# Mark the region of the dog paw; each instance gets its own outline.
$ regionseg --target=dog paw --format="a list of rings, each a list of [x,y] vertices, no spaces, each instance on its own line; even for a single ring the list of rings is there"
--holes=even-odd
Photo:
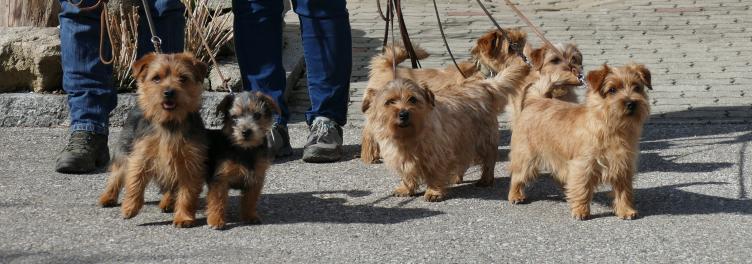
[[[617,217],[618,217],[623,220],[632,220],[637,218],[638,217],[638,213],[636,210],[632,209],[627,209],[629,210],[625,210],[622,212],[618,212],[616,213]]]
[[[587,220],[590,216],[590,215],[589,211],[583,210],[572,210],[572,217],[577,220]]]
[[[108,197],[103,197],[105,196],[101,197],[99,201],[99,205],[102,207],[113,207],[117,206],[117,199],[113,199]]]
[[[122,217],[125,219],[130,219],[134,217],[139,213],[139,210],[140,209],[129,206],[125,206],[125,204],[122,208]]]
[[[493,186],[494,182],[494,180],[493,178],[489,180],[482,179],[477,181],[475,184],[476,187],[489,187]]]
[[[257,214],[255,213],[248,216],[244,216],[243,219],[244,222],[251,225],[258,225],[262,223],[260,216]]]
[[[414,195],[414,192],[403,187],[397,187],[393,192],[393,196],[398,197],[409,197]]]
[[[195,220],[193,219],[176,219],[173,221],[173,225],[177,228],[187,228],[191,227],[195,225]]]
[[[159,207],[163,213],[170,213],[174,212],[174,209],[172,205],[171,204],[163,205],[161,202],[159,206]]]
[[[224,219],[221,219],[213,217],[208,217],[207,222],[208,227],[215,230],[220,230],[224,229],[225,225],[225,223]]]
[[[441,192],[430,190],[432,189],[430,189],[425,192],[424,197],[425,201],[430,202],[439,202],[444,200],[445,198],[445,194]]]
[[[511,195],[511,193],[508,197],[509,202],[514,205],[524,203],[524,202],[526,198],[524,195],[517,194],[519,195]]]

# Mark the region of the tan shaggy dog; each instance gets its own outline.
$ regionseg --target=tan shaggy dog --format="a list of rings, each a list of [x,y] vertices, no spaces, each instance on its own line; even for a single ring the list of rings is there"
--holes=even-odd
[[[532,66],[532,70],[526,81],[527,85],[531,85],[543,75],[551,75],[555,73],[562,74],[566,73],[582,80],[583,68],[583,58],[582,54],[576,45],[569,43],[565,44],[557,43],[552,47],[549,45],[543,45],[542,47],[533,49],[530,45],[526,45],[525,52]],[[578,82],[577,84],[558,86],[551,89],[543,95],[547,98],[554,98],[565,101],[574,103],[578,102],[574,89],[581,84]],[[554,50],[558,50],[561,54],[558,53]]]
[[[596,187],[601,183],[610,184],[613,188],[615,215],[623,219],[634,219],[638,212],[634,209],[632,184],[639,150],[639,140],[643,125],[649,114],[647,89],[652,89],[650,72],[644,65],[630,64],[623,67],[615,68],[604,65],[600,69],[589,72],[587,76],[588,92],[585,104],[577,104],[545,98],[545,94],[553,87],[579,82],[574,77],[557,73],[542,76],[528,92],[521,111],[513,124],[510,157],[511,183],[508,200],[515,205],[525,200],[524,187],[538,177],[538,168],[548,169],[557,181],[563,185],[572,216],[577,219],[587,219],[590,215],[590,204]]]
[[[123,218],[132,218],[138,214],[144,203],[144,194],[147,184],[154,179],[164,195],[159,206],[165,211],[171,211],[174,203],[175,213],[173,223],[176,227],[188,227],[194,224],[199,195],[204,184],[207,150],[206,133],[199,111],[201,104],[202,84],[207,72],[207,66],[189,54],[162,54],[150,53],[133,64],[133,75],[137,82],[138,90],[137,106],[129,114],[120,137],[119,145],[114,151],[111,173],[107,186],[99,201],[102,206],[116,206],[121,187],[125,187],[125,197],[121,207]]]
[[[444,200],[447,186],[461,179],[467,169],[474,164],[482,164],[482,177],[476,184],[480,186],[489,186],[493,184],[498,142],[499,138],[497,116],[505,107],[508,95],[514,93],[530,69],[519,58],[496,77],[483,81],[467,82],[460,86],[450,87],[434,92],[412,80],[399,78],[391,81],[377,91],[366,107],[373,108],[367,112],[367,124],[372,130],[373,139],[377,142],[386,165],[401,176],[401,183],[394,191],[394,196],[413,196],[420,184],[424,182],[427,186],[424,196],[425,200],[433,202]]]
[[[495,75],[505,67],[510,59],[518,56],[513,47],[524,47],[526,40],[526,33],[518,29],[506,29],[509,42],[501,31],[496,30],[490,31],[479,38],[471,51],[473,57],[471,61],[458,63],[460,67],[468,78],[464,78],[453,64],[444,69],[434,69],[430,68],[414,69],[403,67],[397,67],[397,77],[413,80],[433,91],[437,91],[449,87],[455,87],[471,81],[479,81]],[[376,56],[371,61],[371,68],[368,85],[364,94],[362,109],[363,113],[367,112],[371,101],[376,92],[383,87],[390,81],[394,79],[393,65],[398,64],[409,58],[405,48],[399,45],[385,47],[384,53]],[[379,149],[372,137],[371,127],[367,126],[363,130],[361,149],[361,160],[366,163],[373,163],[379,160]],[[418,59],[423,59],[429,56],[426,51],[416,45],[415,49]]]

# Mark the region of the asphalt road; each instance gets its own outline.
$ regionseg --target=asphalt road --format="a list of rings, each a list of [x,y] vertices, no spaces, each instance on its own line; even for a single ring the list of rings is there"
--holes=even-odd
[[[643,138],[639,174],[636,181],[636,206],[642,217],[632,221],[619,220],[611,213],[605,187],[600,190],[593,204],[594,219],[582,222],[571,219],[561,192],[551,180],[545,179],[527,188],[531,203],[512,206],[505,199],[509,179],[506,172],[507,138],[503,141],[496,170],[496,185],[492,188],[476,188],[470,182],[454,187],[448,200],[438,203],[428,203],[419,198],[398,198],[389,196],[399,179],[380,165],[364,165],[354,157],[359,150],[359,129],[345,129],[347,160],[331,164],[306,164],[298,159],[279,163],[271,167],[259,208],[264,225],[250,226],[238,223],[237,193],[231,194],[230,229],[223,231],[211,230],[204,225],[189,229],[176,229],[171,226],[171,214],[162,214],[155,204],[159,198],[155,188],[150,188],[146,196],[148,204],[136,218],[121,220],[119,208],[99,208],[95,203],[107,176],[105,172],[86,175],[66,175],[53,172],[54,159],[66,139],[66,129],[28,128],[0,128],[0,263],[39,263],[162,262],[199,263],[240,262],[263,263],[299,262],[312,263],[426,263],[512,262],[519,263],[606,262],[752,262],[752,146],[752,125],[649,125]],[[300,157],[306,133],[303,127],[297,126],[292,129],[296,157]],[[467,181],[479,178],[478,168],[471,168]],[[203,209],[197,216],[205,223]]]

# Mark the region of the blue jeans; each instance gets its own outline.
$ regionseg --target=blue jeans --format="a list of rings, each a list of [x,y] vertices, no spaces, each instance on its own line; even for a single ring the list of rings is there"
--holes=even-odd
[[[328,117],[341,125],[346,124],[347,105],[349,101],[349,86],[352,62],[352,44],[349,17],[345,0],[292,0],[294,11],[299,15],[309,91],[312,106],[306,113],[306,119],[309,124],[318,116]],[[279,105],[282,112],[275,122],[286,125],[290,115],[283,94],[286,86],[285,71],[282,64],[282,16],[283,4],[281,0],[233,0],[234,23],[236,52],[243,80],[244,89],[262,92],[271,96]]]
[[[89,11],[81,11],[69,2],[65,0],[60,0],[62,9],[59,15],[60,22],[61,56],[63,72],[63,87],[68,96],[68,102],[72,131],[87,131],[99,134],[107,134],[109,125],[109,114],[117,103],[117,93],[113,86],[112,75],[112,66],[103,64],[99,58],[100,20],[101,9]],[[152,15],[155,20],[157,33],[163,40],[162,48],[165,53],[182,52],[184,44],[184,31],[185,19],[183,15],[185,7],[177,0],[156,0],[151,2]],[[138,57],[153,51],[145,16],[142,11],[139,32]],[[84,0],[80,6],[89,7],[96,3],[96,0]],[[108,40],[103,51],[106,59],[110,56],[110,48]],[[79,0],[72,0],[77,4]]]

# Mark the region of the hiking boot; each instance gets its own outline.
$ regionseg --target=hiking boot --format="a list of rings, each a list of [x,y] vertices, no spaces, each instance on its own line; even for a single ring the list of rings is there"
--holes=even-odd
[[[267,135],[267,139],[269,143],[271,155],[275,157],[284,157],[292,155],[292,150],[289,137],[288,129],[286,126],[277,124],[275,123],[272,127],[271,132]]]
[[[317,117],[314,120],[310,128],[310,132],[303,153],[303,161],[308,162],[320,163],[321,162],[332,162],[340,160],[342,157],[342,148],[343,142],[342,133],[342,129],[337,123],[330,119],[325,117]]]
[[[109,161],[109,150],[107,144],[108,139],[106,135],[101,135],[86,131],[75,131],[71,133],[67,146],[59,155],[55,169],[58,173],[68,173],[72,174],[87,173],[94,171],[98,167],[106,165]]]

